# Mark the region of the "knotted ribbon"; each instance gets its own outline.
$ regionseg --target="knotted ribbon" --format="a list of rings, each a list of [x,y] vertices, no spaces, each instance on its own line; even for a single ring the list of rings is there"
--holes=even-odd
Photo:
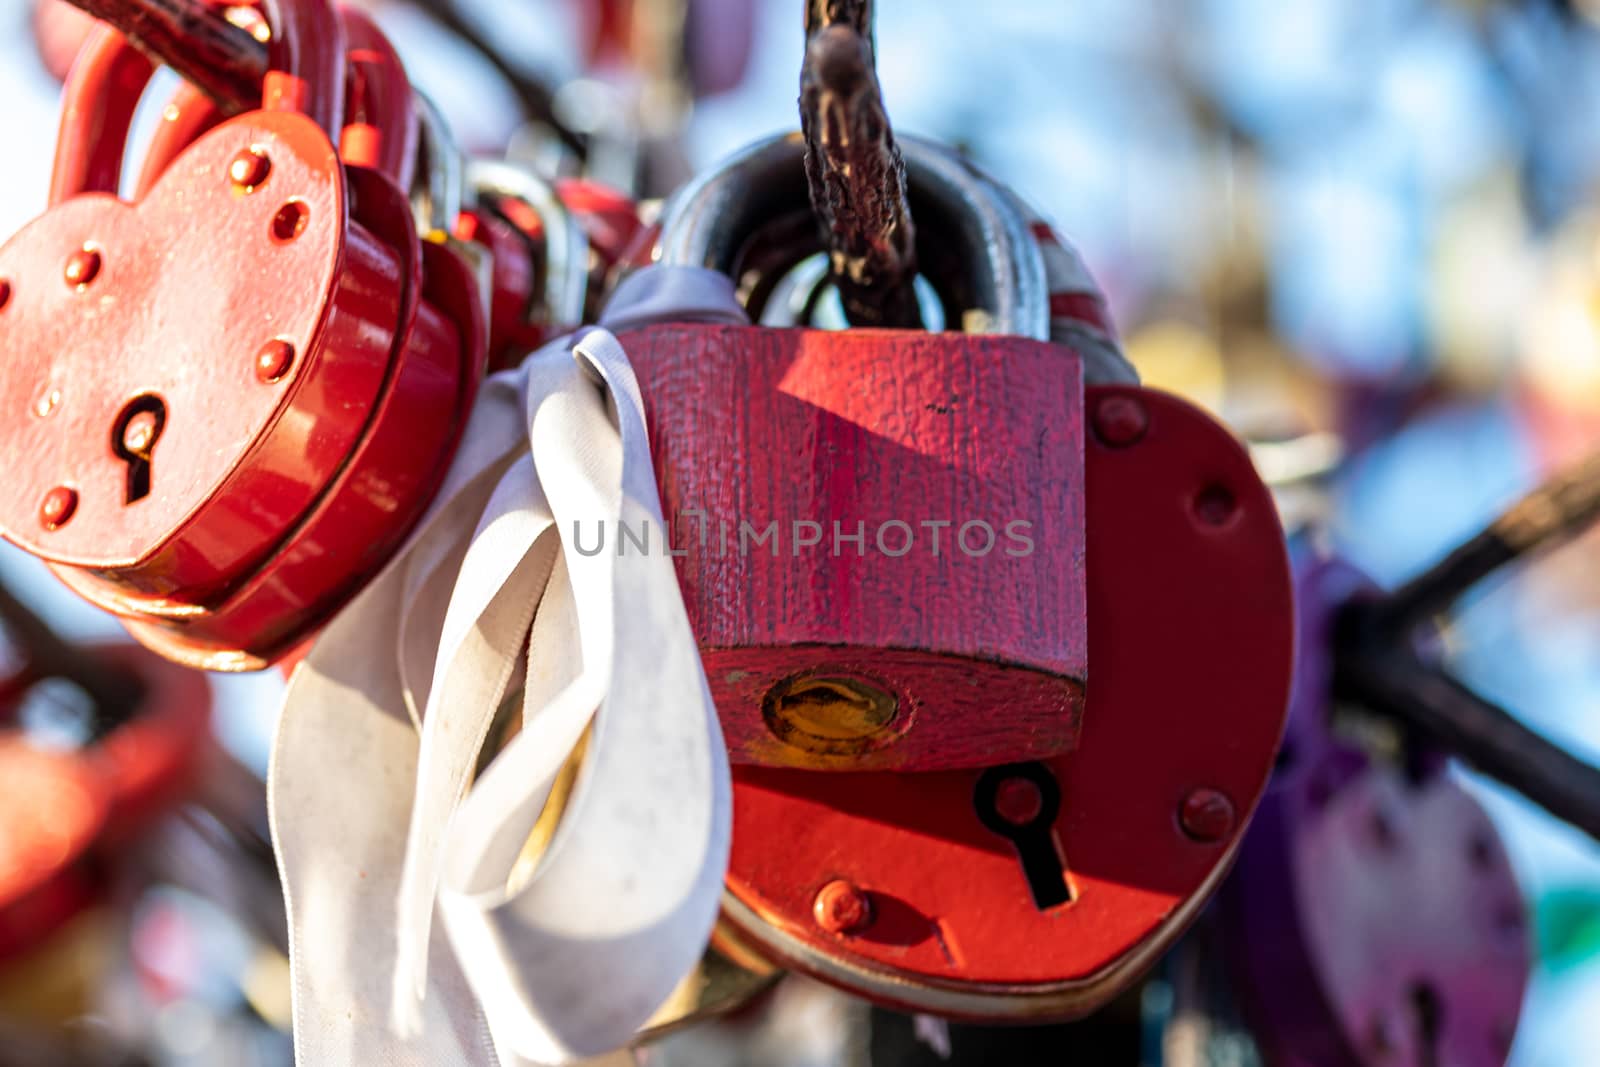
[[[716,916],[729,845],[730,787],[725,748],[672,566],[636,379],[614,331],[665,321],[747,322],[726,276],[694,268],[657,266],[620,285],[598,327],[550,343],[513,370],[487,378],[438,497],[400,554],[324,631],[288,686],[268,777],[273,836],[288,907],[297,1061],[315,1067],[440,1067],[563,1063],[623,1046],[701,956]],[[520,728],[474,778],[497,709],[520,688]],[[529,846],[553,813],[559,817],[541,853]]]

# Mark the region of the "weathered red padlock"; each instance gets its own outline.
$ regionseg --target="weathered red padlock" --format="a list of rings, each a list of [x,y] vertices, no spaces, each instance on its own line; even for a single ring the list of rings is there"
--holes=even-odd
[[[949,153],[903,141],[919,252],[945,320],[1009,336],[682,326],[640,331],[624,338],[644,393],[665,514],[674,521],[678,572],[734,763],[734,837],[724,915],[749,942],[776,960],[883,1003],[964,1018],[1065,1018],[1090,1011],[1124,988],[1176,937],[1218,884],[1270,771],[1287,703],[1292,640],[1289,580],[1281,531],[1269,496],[1238,442],[1196,407],[1135,385],[1082,385],[1080,353],[1044,341],[1052,318],[1039,248],[1013,198]],[[736,279],[758,321],[782,271],[816,247],[775,259],[770,235],[809,210],[800,141],[766,143],[691,187],[666,211],[660,259],[720,269]],[[948,522],[940,556],[892,523]],[[741,523],[761,532],[776,518],[779,542],[739,538]],[[1006,555],[1006,524],[1032,544]],[[865,543],[833,544],[836,520]]]
[[[114,199],[128,119],[151,66],[112,31],[103,29],[70,79],[50,209],[0,249],[6,299],[0,310],[0,332],[15,355],[0,373],[0,394],[17,412],[0,444],[21,461],[0,518],[4,536],[47,561],[73,590],[121,617],[135,637],[173,659],[217,670],[261,667],[311,632],[387,559],[421,511],[445,468],[481,370],[482,312],[469,269],[444,247],[419,241],[403,182],[416,122],[409,93],[379,78],[360,82],[358,136],[346,138],[359,165],[341,160],[332,140],[344,121],[344,32],[326,0],[264,5],[274,31],[262,110],[228,119],[170,157],[136,203]],[[208,121],[202,111],[159,144],[163,157]]]
[[[649,331],[626,340],[640,370],[668,517],[690,562],[679,571],[734,761],[774,766],[930,770],[1045,757],[1071,748],[1077,733],[1085,668],[1082,482],[1081,383],[1077,362],[1042,340],[916,331],[712,330],[687,326]],[[1043,263],[1022,219],[959,159],[918,141],[906,144],[917,215],[949,235],[943,260],[976,267],[951,285],[952,312],[1000,333],[1044,338],[1047,327]],[[772,142],[684,192],[664,219],[660,259],[734,271],[730,257],[777,214],[808,211],[797,140]]]

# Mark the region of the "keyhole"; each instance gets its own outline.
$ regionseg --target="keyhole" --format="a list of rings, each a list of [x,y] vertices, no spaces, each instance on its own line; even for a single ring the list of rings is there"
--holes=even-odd
[[[112,428],[111,443],[112,452],[127,465],[126,477],[125,504],[132,504],[148,495],[151,490],[153,451],[163,431],[166,418],[165,402],[153,394],[143,394],[130,401],[119,414]]]
[[[1428,982],[1420,981],[1413,984],[1410,991],[1411,1010],[1417,1027],[1420,1050],[1419,1067],[1439,1067],[1443,1017],[1443,1004],[1435,986]]]
[[[974,792],[974,806],[980,822],[990,831],[1011,841],[1036,906],[1040,911],[1072,902],[1073,896],[1066,874],[1065,860],[1053,827],[1061,802],[1060,788],[1051,772],[1041,763],[1033,762],[990,768],[980,777]]]

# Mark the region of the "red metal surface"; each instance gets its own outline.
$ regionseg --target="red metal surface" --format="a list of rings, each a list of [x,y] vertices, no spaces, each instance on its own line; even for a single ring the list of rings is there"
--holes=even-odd
[[[228,122],[190,147],[137,205],[93,195],[70,199],[27,226],[0,250],[0,270],[15,290],[0,326],[17,355],[0,370],[0,391],[19,413],[0,434],[10,454],[30,460],[16,472],[14,505],[0,504],[0,523],[13,541],[52,562],[95,570],[103,580],[136,596],[180,595],[186,604],[205,603],[261,559],[343,465],[364,421],[345,414],[369,409],[385,378],[403,281],[394,252],[357,227],[347,227],[344,182],[330,143],[304,117],[257,112]],[[145,394],[161,398],[167,422],[153,448],[150,495],[128,502],[125,463],[108,439],[126,404]],[[62,483],[76,488],[81,498],[75,520],[50,531],[24,519],[21,498],[37,500]],[[239,196],[225,175],[237,151],[259,146],[274,161],[270,181],[253,195]],[[287,339],[299,355],[289,375],[265,388],[254,374],[254,357],[264,340]],[[100,248],[104,264],[92,285],[82,290],[60,283],[58,264],[72,249]],[[290,241],[276,238],[273,227],[288,203],[307,213],[302,231]],[[206,234],[183,223],[190,216],[215,220]],[[197,358],[213,366],[210,374],[195,373]]]
[[[414,93],[397,52],[369,16],[357,9],[348,7],[342,11],[348,42],[348,113],[340,140],[341,156],[347,163],[376,169],[393,180],[402,191],[410,189],[415,167],[419,129]]]
[[[1147,430],[1135,444],[1117,447],[1090,437],[1087,449],[1088,622],[1094,669],[1079,746],[1045,763],[1061,793],[1051,830],[1073,900],[1040,910],[1010,842],[984,826],[973,807],[979,770],[926,774],[831,774],[744,766],[735,768],[734,837],[726,906],[731,921],[773,958],[881,1002],[960,1016],[1071,1017],[1093,1010],[1131,982],[1178,934],[1219,881],[1273,765],[1289,692],[1293,628],[1288,563],[1272,502],[1237,441],[1202,412],[1171,396],[1130,387],[1091,387],[1088,404],[1131,398],[1148,412]],[[818,928],[813,905],[819,889],[839,879],[868,895],[874,918],[847,937]],[[1220,792],[1238,814],[1230,831],[1199,842],[1183,830],[1182,815],[1196,788]]]
[[[619,62],[628,56],[632,49],[632,0],[591,0],[580,7],[585,17],[586,45],[586,67]]]
[[[226,22],[215,8],[195,5],[185,0],[73,0],[74,4],[111,24],[124,27],[136,44],[149,55],[164,57],[187,80],[198,85],[232,114],[258,106],[261,95],[261,85],[266,64],[266,52],[248,31]],[[251,7],[240,4],[235,11],[251,11]]]
[[[53,192],[67,199],[0,248],[0,271],[13,293],[0,312],[0,333],[17,356],[0,369],[0,392],[17,411],[0,443],[30,460],[9,508],[0,505],[0,527],[8,538],[52,563],[69,587],[124,618],[138,638],[183,663],[216,668],[256,668],[306,635],[388,557],[425,506],[454,446],[480,365],[482,326],[470,279],[452,254],[421,249],[405,194],[416,137],[413,97],[396,58],[370,22],[354,19],[353,125],[381,127],[347,140],[384,172],[342,166],[324,130],[292,107],[323,113],[342,96],[343,58],[335,51],[338,86],[326,88],[330,48],[344,48],[342,31],[315,32],[324,3],[285,5],[273,54],[294,67],[266,88],[273,109],[233,118],[179,151],[216,113],[181,91],[145,174],[160,173],[140,200],[126,205],[103,193],[115,189],[128,111],[107,96],[137,97],[149,65],[113,34],[98,39],[72,83]],[[137,490],[126,436],[137,430],[148,444],[148,483]],[[43,502],[72,493],[70,515],[42,522]]]
[[[1059,347],[1020,339],[897,331],[815,331],[669,325],[623,337],[643,389],[665,513],[673,523],[679,576],[734,762],[819,768],[923,770],[989,765],[1053,755],[1071,747],[1077,735],[1085,670],[1082,397],[1078,363]],[[893,720],[863,747],[801,746],[780,739],[764,700],[779,682],[808,677],[857,679],[897,700]],[[763,545],[739,538],[743,523],[756,535],[775,523],[776,537]]]
[[[623,260],[637,238],[642,227],[636,204],[620,192],[593,180],[567,178],[556,181],[556,191],[564,206],[578,218],[588,236],[591,250],[596,253],[603,269],[608,270]]]
[[[154,71],[154,63],[133,48],[116,30],[102,25],[91,35],[64,85],[62,114],[48,200],[52,206],[87,191],[116,195],[130,123],[141,95]]]
[[[448,248],[430,243],[421,246],[425,283],[401,368],[377,404],[367,433],[353,450],[350,462],[311,514],[276,551],[271,563],[217,608],[201,617],[123,619],[130,632],[142,643],[175,660],[210,669],[260,669],[289,653],[382,567],[422,515],[453,454],[483,372],[484,330],[474,277]]]
[[[401,189],[409,189],[414,172],[419,132],[413,92],[396,51],[370,18],[358,10],[347,8],[340,13],[346,25],[348,76],[348,112],[340,137],[340,156],[345,162],[377,169],[389,176]],[[136,185],[135,199],[143,199],[177,154],[224,119],[222,109],[198,87],[186,81],[179,86],[163,110],[162,120],[147,145]],[[92,88],[83,97],[92,103]]]
[[[514,366],[544,342],[579,323],[550,323],[541,306],[545,251],[544,222],[530,205],[511,197],[496,199],[495,210],[469,209],[459,215],[455,237],[476,242],[490,249],[492,266],[490,370]],[[593,312],[597,295],[606,292],[612,271],[632,248],[641,227],[636,204],[618,191],[591,180],[562,179],[555,184],[561,204],[573,214],[589,241],[589,310]]]
[[[259,6],[272,32],[268,45],[268,68],[262,79],[261,110],[304,114],[330,136],[340,129],[344,114],[346,36],[342,19],[338,16],[330,0],[259,0]]]
[[[458,239],[477,243],[489,251],[491,262],[491,284],[489,330],[490,367],[496,370],[516,365],[545,340],[547,331],[529,315],[538,278],[534,258],[539,249],[538,241],[522,234],[507,221],[494,213],[473,208],[462,211],[457,220],[455,235]]]

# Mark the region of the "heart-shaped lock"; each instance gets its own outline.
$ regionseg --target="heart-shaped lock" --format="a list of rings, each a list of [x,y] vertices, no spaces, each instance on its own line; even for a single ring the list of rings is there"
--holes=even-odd
[[[359,85],[353,152],[383,170],[343,162],[328,135],[342,117],[344,33],[326,2],[274,5],[273,69],[263,84],[263,109],[223,122],[171,157],[139,201],[114,199],[127,118],[151,67],[118,34],[104,30],[74,72],[53,187],[56,205],[0,249],[0,273],[8,288],[0,328],[16,355],[0,374],[0,392],[18,411],[4,445],[27,460],[0,523],[7,538],[47,560],[76,592],[123,617],[136,637],[176,660],[219,669],[260,667],[310,632],[385,561],[425,505],[447,462],[481,368],[482,323],[470,270],[442,247],[422,247],[403,191],[417,121],[401,74],[382,76],[382,52]],[[209,122],[201,108],[174,128],[185,134]],[[181,134],[173,132],[160,145],[168,154]]]
[[[1300,643],[1291,716],[1277,771],[1218,903],[1238,996],[1267,1063],[1275,1067],[1376,1067],[1381,1064],[1458,1064],[1462,1067],[1501,1067],[1508,1059],[1532,965],[1524,903],[1499,834],[1478,802],[1447,772],[1442,754],[1416,750],[1407,769],[1385,765],[1336,735],[1331,724],[1332,650],[1337,609],[1350,598],[1373,588],[1350,564],[1307,554],[1296,562],[1296,590]]]

